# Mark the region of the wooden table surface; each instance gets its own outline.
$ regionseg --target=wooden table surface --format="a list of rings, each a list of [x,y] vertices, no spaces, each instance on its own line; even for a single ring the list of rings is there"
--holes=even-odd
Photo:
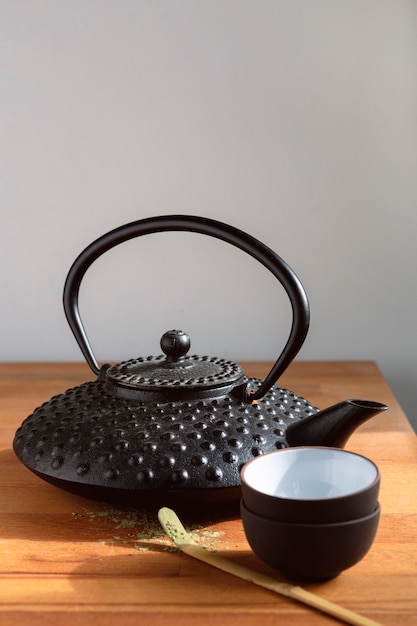
[[[113,507],[69,494],[37,478],[18,461],[11,449],[14,433],[25,417],[54,395],[93,378],[86,364],[16,364],[0,364],[0,625],[118,625],[154,624],[163,626],[184,625],[277,625],[312,626],[338,623],[334,618],[224,573],[173,550],[154,517],[146,512]],[[321,409],[349,396],[387,403],[390,410],[366,423],[353,434],[346,447],[369,457],[378,464],[382,477],[380,499],[382,514],[376,539],[370,551],[362,561],[332,581],[307,587],[321,596],[386,625],[417,626],[417,440],[413,431],[377,367],[371,362],[294,362],[280,380],[278,385],[291,389]],[[239,517],[223,519],[214,517],[191,529],[203,544],[240,563],[276,577],[274,571],[261,563],[247,545]],[[248,376],[262,377],[269,369],[269,363],[242,363]]]

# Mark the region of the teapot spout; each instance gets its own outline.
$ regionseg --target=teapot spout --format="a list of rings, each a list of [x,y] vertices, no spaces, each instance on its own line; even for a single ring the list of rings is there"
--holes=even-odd
[[[300,420],[288,426],[286,432],[286,439],[289,446],[322,446],[343,448],[350,436],[359,426],[378,413],[385,411],[388,407],[384,404],[363,400],[349,399],[331,406],[315,414]]]

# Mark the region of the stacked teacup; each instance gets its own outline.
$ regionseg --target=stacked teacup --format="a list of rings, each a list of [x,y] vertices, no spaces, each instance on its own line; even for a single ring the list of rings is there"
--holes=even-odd
[[[297,447],[278,450],[255,458],[247,463],[241,470],[242,495],[241,514],[244,529],[249,545],[258,557],[288,579],[301,582],[318,582],[333,578],[360,561],[370,549],[376,534],[380,513],[378,498],[380,483],[380,473],[374,462],[364,456],[338,448],[320,447]]]

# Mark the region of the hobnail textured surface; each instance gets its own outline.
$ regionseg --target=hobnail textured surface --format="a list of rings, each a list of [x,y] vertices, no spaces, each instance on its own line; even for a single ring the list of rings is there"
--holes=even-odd
[[[308,401],[287,390],[274,387],[256,404],[250,405],[239,402],[229,395],[218,398],[187,401],[147,403],[117,397],[111,393],[105,383],[97,381],[86,383],[53,398],[38,408],[23,423],[16,433],[14,447],[16,454],[26,466],[42,477],[66,488],[66,483],[78,483],[77,492],[82,494],[83,486],[98,486],[121,490],[197,489],[235,487],[240,485],[240,470],[242,465],[254,457],[271,450],[286,447],[285,432],[287,425],[317,411]],[[255,386],[261,381],[251,379]]]

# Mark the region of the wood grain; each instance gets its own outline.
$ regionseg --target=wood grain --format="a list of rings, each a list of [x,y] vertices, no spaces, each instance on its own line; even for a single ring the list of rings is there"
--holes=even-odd
[[[34,408],[58,393],[93,378],[86,364],[68,363],[3,363],[0,369],[0,624],[108,625],[116,622],[124,626],[142,624],[195,626],[199,624],[252,626],[262,620],[263,626],[281,624],[318,626],[337,623],[333,618],[240,580],[172,550],[154,515],[148,512],[120,509],[74,496],[45,483],[28,471],[16,458],[11,448],[15,430]],[[294,390],[321,409],[348,396],[385,402],[390,410],[363,425],[349,440],[347,448],[369,456],[379,465],[382,476],[380,500],[382,509],[380,526],[373,548],[360,563],[329,583],[307,587],[320,596],[386,625],[416,626],[417,618],[417,449],[416,436],[375,364],[371,362],[294,362],[280,380],[280,385]],[[261,563],[250,550],[238,517],[218,519],[214,516],[191,527],[199,541],[240,564],[275,577],[274,571]],[[269,371],[270,363],[242,363],[248,375],[262,377]]]

